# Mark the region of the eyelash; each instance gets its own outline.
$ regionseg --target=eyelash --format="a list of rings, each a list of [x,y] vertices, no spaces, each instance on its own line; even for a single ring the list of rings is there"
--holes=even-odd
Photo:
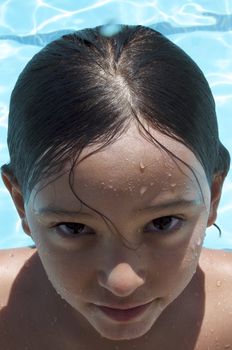
[[[74,233],[65,233],[60,231],[59,228],[61,226],[68,226],[72,225],[71,227],[75,229],[78,225],[81,225],[83,227],[89,227],[85,225],[80,223],[65,222],[61,222],[57,224],[51,227],[54,228],[58,234],[64,237],[67,237],[74,238],[74,237],[86,235],[86,233],[72,234]],[[154,231],[153,232],[158,233],[162,232],[160,233],[166,232],[171,233],[178,230],[182,226],[184,221],[186,221],[182,218],[177,216],[165,216],[153,220],[151,221],[152,223],[159,220],[164,219],[174,219],[178,220],[177,224],[172,228],[168,230]],[[150,229],[145,232],[152,232]]]

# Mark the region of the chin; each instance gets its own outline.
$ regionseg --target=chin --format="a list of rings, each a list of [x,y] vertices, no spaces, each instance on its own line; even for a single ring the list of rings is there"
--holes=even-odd
[[[141,324],[136,325],[131,324],[125,325],[127,324],[122,324],[114,327],[110,326],[106,327],[100,327],[95,325],[95,329],[101,336],[101,337],[105,338],[109,340],[116,341],[130,340],[137,339],[145,335],[151,329],[153,324],[142,325],[141,327]]]

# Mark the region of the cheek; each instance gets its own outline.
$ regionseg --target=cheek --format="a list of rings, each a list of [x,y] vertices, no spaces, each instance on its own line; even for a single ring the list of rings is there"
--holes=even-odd
[[[64,299],[69,301],[75,297],[82,295],[82,291],[86,291],[89,287],[93,280],[93,272],[91,268],[95,265],[92,263],[93,255],[84,249],[81,245],[70,241],[67,245],[55,234],[51,233],[41,225],[36,225],[34,224],[32,228],[34,233],[33,236],[37,249],[37,251],[47,276],[57,293]]]
[[[49,280],[60,297],[75,308],[78,308],[79,303],[83,300],[91,300],[91,296],[94,290],[93,282],[94,278],[93,273],[89,265],[90,259],[78,257],[78,251],[75,257],[67,253],[60,254],[51,249],[49,255],[45,253],[42,249],[39,254]]]
[[[93,279],[94,273],[91,266],[93,266],[89,254],[85,255],[77,251],[75,255],[69,252],[62,252],[50,249],[49,255],[43,251],[39,252],[40,257],[45,268],[50,281],[51,281],[57,292],[64,294],[70,293],[81,294],[83,289],[87,288]]]
[[[173,244],[167,245],[164,247],[159,247],[153,254],[153,266],[155,266],[153,276],[153,286],[156,280],[156,285],[155,287],[161,295],[165,293],[169,300],[174,300],[186,287],[193,277],[196,271],[202,247],[205,231],[205,225],[201,219],[201,223],[199,226],[199,221],[195,224],[195,228],[192,228],[191,233],[186,240]]]
[[[182,293],[187,286],[191,280],[196,270],[197,262],[195,258],[193,258],[187,247],[183,255],[183,250],[174,252],[168,255],[166,261],[162,263],[162,268],[154,275],[153,286],[157,291],[157,295],[163,297],[166,305],[170,304],[173,301]]]

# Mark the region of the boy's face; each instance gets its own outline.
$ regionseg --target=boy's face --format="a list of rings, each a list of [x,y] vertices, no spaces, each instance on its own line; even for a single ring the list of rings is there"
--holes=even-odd
[[[101,336],[113,340],[134,339],[142,336],[149,330],[162,312],[185,288],[192,278],[196,270],[206,227],[211,225],[211,193],[203,168],[192,152],[182,144],[149,128],[150,133],[164,146],[189,165],[194,170],[202,190],[203,197],[193,173],[181,162],[168,156],[166,152],[145,139],[138,131],[135,126],[131,126],[125,134],[113,144],[87,158],[74,169],[73,188],[78,197],[91,207],[103,214],[110,219],[120,233],[118,234],[110,221],[108,226],[101,216],[86,206],[82,206],[71,190],[67,173],[45,187],[35,196],[38,186],[33,190],[25,213],[26,219],[48,277],[56,290],[77,312],[83,315]],[[151,302],[150,306],[138,317],[127,321],[116,321],[105,315],[97,305],[104,305],[110,307],[127,308]],[[45,211],[50,208],[58,208],[73,214],[52,214]],[[64,223],[81,223],[76,228],[71,225],[64,227]],[[89,148],[82,153],[81,158],[95,149]],[[173,201],[189,201],[185,203],[170,205]],[[166,221],[159,218],[168,217]]]

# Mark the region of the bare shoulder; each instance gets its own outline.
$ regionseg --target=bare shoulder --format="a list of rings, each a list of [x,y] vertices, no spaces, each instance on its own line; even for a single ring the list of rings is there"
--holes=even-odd
[[[0,249],[0,259],[7,259],[9,257],[11,258],[12,256],[21,257],[24,255],[26,256],[34,253],[36,249],[37,248],[27,247],[22,247],[18,248],[14,248],[4,249]]]
[[[20,265],[23,264],[37,251],[37,249],[33,249],[29,247],[20,247],[22,248],[1,249],[0,250],[0,265],[1,267],[0,274],[4,274],[4,275],[12,273],[22,266]]]
[[[207,249],[203,248],[199,263],[199,265],[204,273],[205,283],[205,312],[204,321],[201,333],[203,338],[207,341],[208,346],[213,349],[222,348],[232,348],[232,331],[231,333],[232,325],[232,252],[220,250]]]
[[[7,349],[11,350],[16,349],[36,349],[54,348],[48,344],[56,344],[57,335],[56,322],[53,329],[51,326],[51,321],[58,311],[60,298],[51,285],[45,273],[36,249],[32,249],[28,247],[3,250],[0,250],[0,349]],[[52,332],[46,333],[49,328]],[[53,347],[57,349],[58,345]]]
[[[221,307],[224,303],[228,311],[230,307],[231,314],[231,318],[232,316],[232,260],[232,252],[228,252],[223,250],[219,250],[207,249],[203,248],[199,263],[201,268],[204,273],[205,281],[205,288],[206,296],[208,296],[208,302],[210,303],[218,301],[217,305]],[[211,295],[213,298],[212,300]]]
[[[219,250],[209,249],[203,248],[200,257],[199,264],[201,268],[205,274],[206,281],[214,283],[216,280],[216,287],[226,286],[228,282],[231,287],[232,273],[232,251]]]
[[[18,274],[22,267],[26,264],[28,259],[37,251],[29,247],[23,247],[21,248],[4,249],[0,250],[0,279],[1,283],[0,294],[0,306],[3,307],[7,304],[8,297],[13,283]]]

